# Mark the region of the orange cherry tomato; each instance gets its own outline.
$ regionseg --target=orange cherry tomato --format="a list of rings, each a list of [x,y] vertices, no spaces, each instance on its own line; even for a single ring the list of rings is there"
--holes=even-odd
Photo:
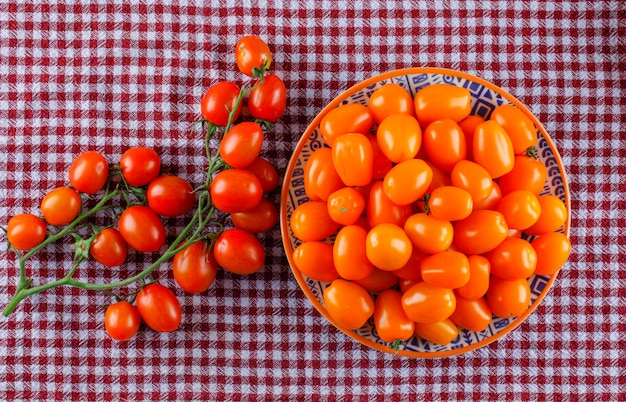
[[[443,186],[435,189],[430,195],[428,199],[428,204],[430,213],[433,217],[444,220],[455,221],[464,219],[470,215],[473,209],[473,203],[471,194],[463,189],[453,186]]]
[[[489,173],[492,178],[498,178],[508,173],[513,169],[515,157],[511,141],[504,129],[497,122],[490,120],[477,126],[474,135],[472,148],[474,161],[484,167]]]
[[[474,299],[482,297],[486,294],[489,286],[490,272],[490,262],[486,257],[478,255],[470,255],[468,258],[469,264],[470,278],[466,285],[456,289],[457,294],[462,297],[468,299]]]
[[[503,196],[496,209],[503,214],[509,228],[523,230],[528,228],[538,221],[541,211],[541,206],[537,198],[532,192],[525,190],[517,190]]]
[[[396,113],[385,118],[378,127],[376,136],[379,147],[382,153],[391,161],[397,163],[406,160],[413,159],[417,154],[422,144],[422,131],[420,126],[415,117],[402,113]]]
[[[492,276],[486,296],[488,304],[495,316],[503,318],[509,318],[518,316],[522,314],[528,309],[530,301],[530,287],[527,279],[509,280],[505,280]]]
[[[521,154],[531,147],[535,145],[537,138],[536,128],[528,116],[518,108],[512,105],[504,104],[495,108],[490,116],[490,120],[494,120],[502,126],[510,138],[513,148],[515,154]]]
[[[339,224],[332,220],[329,215],[326,202],[320,201],[308,201],[299,205],[293,212],[290,219],[290,226],[293,232],[294,236],[303,241],[318,241],[324,239],[337,231]]]
[[[363,186],[369,184],[373,176],[373,151],[371,143],[365,135],[361,134],[345,134],[335,138],[332,150],[332,156],[333,164],[339,176],[346,186]]]
[[[368,277],[358,280],[353,281],[358,284],[370,292],[379,292],[394,287],[398,282],[398,277],[393,272],[389,271],[384,271],[377,268],[374,268],[372,272]]]
[[[525,155],[516,155],[515,157],[513,169],[508,173],[499,178],[499,184],[503,194],[507,194],[516,190],[527,190],[537,195],[543,191],[547,175],[547,168],[542,162],[533,157],[529,157]]]
[[[366,134],[372,126],[373,121],[373,117],[369,109],[365,106],[361,104],[349,104],[341,105],[327,113],[321,120],[319,129],[322,136],[330,147],[334,146],[335,139],[339,136],[351,133],[357,133]]]
[[[496,277],[507,280],[526,279],[532,275],[535,271],[537,263],[537,255],[534,249],[530,243],[524,239],[513,237],[509,237],[488,253],[488,257],[490,264],[491,274]]]
[[[437,188],[443,186],[450,186],[452,183],[449,175],[437,167],[430,161],[425,161],[427,165],[431,168],[432,172],[432,178],[431,183],[425,193],[431,193]]]
[[[457,162],[466,159],[467,153],[467,146],[465,136],[462,130],[457,123],[449,119],[444,119],[435,121],[428,125],[424,132],[423,139],[425,150],[430,160],[438,167],[446,173],[450,173]]]
[[[458,123],[463,132],[465,136],[467,147],[467,154],[466,158],[469,160],[473,160],[473,154],[472,149],[474,133],[477,126],[485,121],[481,116],[475,115],[470,115]]]
[[[425,213],[418,213],[410,216],[404,225],[404,229],[414,247],[421,252],[428,254],[435,254],[447,250],[452,243],[454,235],[454,230],[452,224],[448,221],[438,219]]]
[[[390,170],[385,177],[383,183],[384,194],[394,203],[398,205],[408,205],[416,201],[424,195],[432,180],[432,171],[426,162],[418,159],[410,159],[399,163]]]
[[[492,250],[508,237],[508,227],[504,217],[500,212],[491,210],[480,210],[474,212],[467,218],[458,222],[454,228],[454,240],[458,248],[467,255],[478,254],[482,254]]]
[[[487,302],[484,298],[466,299],[457,295],[456,300],[456,308],[454,313],[450,316],[450,320],[459,327],[474,331],[480,332],[486,329],[492,319],[492,311]]]
[[[541,235],[530,243],[535,250],[537,255],[537,264],[535,273],[539,275],[551,275],[557,272],[565,263],[569,257],[571,249],[571,242],[563,233],[557,232],[552,232]]]
[[[410,257],[407,263],[402,268],[392,271],[395,276],[402,279],[421,280],[421,276],[420,263],[427,255],[414,247]]]
[[[402,304],[405,312],[412,321],[420,323],[431,323],[444,320],[450,317],[456,308],[456,299],[453,290],[439,287],[430,284],[426,282],[420,282],[407,289],[402,298]]]
[[[373,180],[379,180],[384,178],[387,173],[393,166],[393,164],[383,153],[378,143],[377,137],[375,135],[367,134],[367,137],[371,144],[373,153]]]
[[[377,181],[372,184],[369,195],[367,205],[367,220],[370,228],[371,228],[383,223],[391,223],[401,227],[403,227],[406,221],[412,215],[412,209],[410,205],[398,205],[394,203],[385,195],[382,181]]]
[[[469,261],[465,254],[454,251],[445,251],[428,256],[422,259],[420,265],[422,279],[429,284],[440,287],[451,289],[455,289],[463,286],[467,284],[470,278],[470,270]]]
[[[419,90],[414,97],[414,102],[416,115],[419,122],[422,127],[426,127],[431,123],[437,120],[448,119],[459,122],[469,115],[471,111],[471,93],[465,88],[442,83],[430,85]]]
[[[368,102],[368,106],[373,115],[374,121],[378,124],[391,114],[402,113],[414,116],[415,111],[412,96],[408,91],[398,84],[394,83],[387,83],[375,90],[370,96]]]
[[[404,311],[402,304],[402,294],[396,290],[388,289],[381,292],[376,298],[373,317],[374,325],[379,336],[384,342],[391,343],[402,341],[406,341],[414,335],[414,322],[409,319]],[[398,344],[393,346],[399,346]]]
[[[318,200],[326,201],[331,193],[345,186],[338,174],[332,161],[332,149],[324,147],[314,151],[306,162],[304,170],[304,184],[305,192],[309,199],[313,201]]]
[[[473,210],[477,210],[496,209],[498,205],[502,198],[502,193],[499,184],[494,181],[492,183],[492,189],[490,193],[487,197],[482,200],[478,202],[473,204]]]
[[[427,341],[442,345],[445,345],[451,342],[459,336],[458,327],[449,318],[441,321],[430,323],[415,323],[415,335]]]
[[[393,271],[401,268],[408,262],[412,252],[412,245],[410,239],[401,227],[393,224],[381,224],[372,228],[368,233],[366,239],[366,251],[367,259],[375,266],[380,269],[388,271]]]
[[[355,330],[363,326],[374,313],[374,302],[372,298],[366,290],[356,283],[340,279],[335,279],[324,291],[324,301],[326,309],[328,313],[337,326],[346,330]]]
[[[491,194],[494,183],[488,171],[480,165],[474,162],[466,160],[462,160],[455,165],[450,174],[451,184],[470,193],[474,204],[478,204],[487,198]]]
[[[340,277],[335,267],[333,259],[333,246],[328,243],[316,241],[310,242],[304,242],[293,251],[293,256],[294,264],[301,273],[314,280],[328,282]]]
[[[352,187],[345,187],[332,193],[327,200],[327,206],[329,215],[332,220],[342,225],[352,225],[357,221],[364,211],[365,205],[365,201],[363,196],[359,191]]]
[[[530,235],[541,235],[550,232],[556,231],[564,225],[567,219],[567,210],[565,205],[561,199],[554,195],[542,195],[537,197],[541,211],[537,222],[525,230],[526,233]]]
[[[420,282],[424,282],[420,279],[403,279],[401,278],[398,282],[398,283],[401,293],[405,293],[409,288],[416,284]]]
[[[373,272],[374,267],[367,257],[366,252],[366,240],[368,232],[358,225],[348,225],[340,229],[334,242],[333,249],[333,258],[336,270],[342,278],[349,280],[359,280],[368,277]]]

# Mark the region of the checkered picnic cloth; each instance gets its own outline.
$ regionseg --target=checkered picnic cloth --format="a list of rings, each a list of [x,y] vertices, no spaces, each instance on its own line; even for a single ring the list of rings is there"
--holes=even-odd
[[[113,342],[103,329],[103,312],[111,297],[74,288],[58,288],[28,298],[7,318],[0,317],[0,399],[77,401],[206,400],[585,400],[626,401],[626,129],[626,2],[612,1],[330,1],[179,1],[172,0],[129,2],[119,0],[42,2],[0,0],[0,227],[16,212],[36,212],[41,198],[49,190],[66,182],[68,165],[81,152],[95,148],[114,163],[128,146],[151,146],[161,154],[164,170],[200,184],[204,159],[202,134],[189,130],[199,115],[199,101],[208,87],[222,78],[246,84],[234,63],[233,50],[238,38],[250,33],[262,36],[274,53],[273,71],[282,77],[288,89],[288,106],[282,119],[270,129],[263,153],[283,174],[293,148],[310,120],[336,95],[361,80],[388,70],[414,66],[434,66],[462,70],[497,84],[526,104],[544,125],[562,155],[572,194],[571,229],[572,255],[548,294],[534,313],[513,332],[486,347],[453,358],[407,359],[364,347],[330,325],[310,304],[290,274],[278,227],[261,237],[268,254],[265,267],[256,274],[240,277],[220,271],[212,288],[200,295],[188,295],[176,287],[167,264],[156,271],[163,282],[175,289],[183,308],[183,323],[175,333],[160,334],[144,328],[128,343]],[[72,266],[68,244],[48,248],[28,265],[28,272],[39,284],[59,278]],[[126,277],[151,261],[150,256],[132,255],[124,268],[106,270],[85,262],[76,275],[96,281]],[[0,306],[5,307],[14,291],[19,270],[13,252],[0,252]],[[183,218],[166,221],[171,235],[186,223]]]

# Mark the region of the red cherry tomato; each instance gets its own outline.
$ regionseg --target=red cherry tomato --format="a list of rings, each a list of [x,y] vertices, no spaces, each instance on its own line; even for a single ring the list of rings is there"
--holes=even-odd
[[[191,245],[180,251],[174,256],[172,264],[172,272],[175,279],[179,286],[184,290],[190,293],[201,293],[207,290],[211,286],[215,279],[217,272],[218,265],[213,252],[206,243],[200,241]]]
[[[333,259],[333,245],[324,242],[314,241],[303,243],[294,250],[293,255],[294,264],[301,273],[314,280],[319,281],[330,282],[340,277],[335,267]]]
[[[388,289],[381,292],[376,299],[374,309],[374,325],[379,336],[384,342],[391,343],[402,341],[406,341],[414,335],[414,322],[409,319],[404,311],[402,304],[402,294],[396,290]]]
[[[304,186],[307,197],[311,200],[321,200],[326,201],[331,193],[345,186],[338,174],[332,160],[332,149],[324,147],[314,151],[306,162],[304,170]]]
[[[446,173],[450,173],[457,162],[466,159],[467,153],[467,146],[465,136],[460,126],[452,120],[447,119],[437,120],[428,125],[424,132],[423,139],[424,147],[429,158],[435,165]]]
[[[80,213],[82,201],[80,195],[75,189],[68,187],[59,187],[46,194],[42,201],[40,208],[43,216],[46,222],[51,225],[63,225],[68,224],[74,220]]]
[[[184,179],[180,177],[171,175],[163,175],[154,179],[149,185],[146,193],[149,206],[153,211],[162,216],[167,217],[174,217],[184,215],[192,209],[195,203],[195,194],[191,185]]]
[[[364,186],[371,182],[373,175],[373,152],[371,144],[367,137],[361,134],[344,134],[335,138],[332,150],[332,161],[338,175],[346,186]]]
[[[280,178],[277,170],[269,161],[261,157],[257,157],[247,166],[243,169],[250,172],[258,178],[261,184],[262,188],[264,194],[272,193],[279,185]]]
[[[277,223],[279,219],[279,212],[277,207],[274,202],[266,198],[262,198],[258,205],[250,211],[240,212],[231,214],[231,219],[235,227],[255,233],[262,233],[271,230]]]
[[[259,37],[250,35],[242,37],[237,43],[235,49],[235,58],[237,66],[242,73],[250,77],[256,76],[255,69],[268,68],[270,67],[272,60],[272,54],[266,42]]]
[[[461,251],[467,255],[478,254],[483,254],[493,249],[508,237],[508,233],[509,229],[503,216],[499,211],[485,210],[475,211],[467,218],[458,222],[454,228],[454,241],[459,249]]]
[[[394,166],[386,175],[383,182],[383,189],[386,196],[396,205],[409,205],[421,198],[424,194],[431,183],[433,174],[431,169],[425,161],[417,159],[410,159],[401,162]]]
[[[40,218],[31,214],[19,214],[14,216],[8,221],[7,232],[7,238],[12,247],[17,250],[28,250],[33,248],[40,244],[45,239],[47,231],[47,227],[44,221]]]
[[[397,113],[388,116],[378,125],[376,136],[378,145],[382,153],[391,161],[396,163],[412,159],[416,156],[422,144],[422,130],[414,116],[403,113]]]
[[[269,74],[264,77],[264,82],[260,85],[257,83],[250,93],[248,100],[248,108],[252,117],[264,120],[272,123],[277,121],[282,115],[286,107],[286,88],[282,80],[274,74]]]
[[[95,236],[90,246],[90,254],[95,260],[106,266],[110,267],[119,266],[126,260],[127,254],[127,244],[119,231],[113,228],[104,228]]]
[[[370,96],[368,102],[368,106],[373,116],[375,122],[379,124],[387,117],[392,114],[398,113],[402,113],[414,116],[415,111],[412,96],[408,91],[398,84],[394,83],[387,83],[375,90]]]
[[[124,152],[120,159],[120,166],[124,179],[130,186],[139,187],[144,186],[148,184],[159,175],[161,165],[161,161],[159,156],[153,149],[144,147],[133,147]]]
[[[121,301],[108,306],[105,312],[104,322],[105,328],[110,337],[118,341],[126,341],[134,337],[140,327],[141,321],[141,317],[138,309],[127,301]]]
[[[318,241],[324,239],[337,231],[339,224],[332,220],[328,212],[327,205],[324,201],[308,201],[299,205],[293,212],[290,218],[290,226],[293,232],[294,236],[303,241]]]
[[[136,300],[137,308],[142,318],[150,328],[158,332],[171,332],[177,329],[181,323],[182,315],[180,304],[174,293],[169,288],[157,283],[152,283],[141,289],[137,295]]]
[[[522,154],[529,148],[535,145],[537,138],[536,128],[528,116],[518,108],[512,105],[504,104],[495,108],[490,116],[490,120],[494,120],[502,126],[510,138],[513,148],[515,154]]]
[[[240,88],[232,82],[228,81],[220,81],[208,89],[202,98],[201,103],[201,113],[204,119],[218,126],[226,126],[228,122],[230,111],[235,110],[232,121],[236,120],[241,110],[241,102],[237,106],[237,101],[240,92]]]
[[[348,225],[340,229],[333,244],[333,260],[337,271],[343,279],[352,280],[359,280],[367,277],[374,271],[374,266],[367,257],[366,252],[366,240],[368,233],[361,227],[357,225]]]
[[[219,266],[229,272],[241,275],[245,275],[254,273],[258,271],[264,266],[266,253],[263,246],[259,240],[249,232],[237,228],[224,230],[215,242],[213,250],[215,258]]]
[[[456,308],[456,299],[453,290],[434,286],[426,282],[420,282],[408,288],[402,297],[402,304],[405,312],[409,319],[418,323],[432,323],[444,320],[450,317]]]
[[[150,208],[143,206],[132,206],[123,211],[118,221],[118,229],[126,243],[138,251],[145,252],[153,252],[158,250],[165,244],[166,236],[166,232],[163,224],[159,217]]]
[[[474,135],[472,148],[474,161],[484,167],[489,173],[492,178],[498,178],[512,171],[514,165],[515,157],[512,144],[510,138],[501,126],[492,120],[479,124],[476,128]]]
[[[220,154],[223,160],[230,166],[236,168],[244,168],[251,164],[258,156],[262,148],[264,137],[263,131],[259,123],[247,121],[234,125],[229,131],[225,133],[220,143]]]
[[[77,191],[89,194],[95,194],[103,188],[108,178],[109,170],[108,163],[102,154],[96,151],[86,151],[78,156],[71,165],[69,171],[69,180],[71,184]]]
[[[469,91],[464,88],[442,83],[424,87],[417,92],[414,98],[414,102],[417,119],[422,127],[426,127],[433,122],[442,119],[450,119],[458,123],[471,113],[471,95]]]
[[[337,326],[345,330],[355,330],[363,326],[374,313],[374,301],[367,291],[358,284],[341,279],[336,279],[325,289],[323,294],[325,307],[329,315]]]
[[[329,146],[333,148],[334,141],[338,136],[351,133],[357,133],[366,134],[372,126],[373,118],[369,109],[363,105],[357,103],[341,105],[327,113],[321,120],[319,129],[322,136]]]
[[[256,207],[259,203],[263,196],[263,189],[261,183],[257,177],[249,171],[241,169],[228,169],[219,172],[213,179],[210,185],[210,193],[212,202],[217,209],[229,213],[233,213],[249,211]]]

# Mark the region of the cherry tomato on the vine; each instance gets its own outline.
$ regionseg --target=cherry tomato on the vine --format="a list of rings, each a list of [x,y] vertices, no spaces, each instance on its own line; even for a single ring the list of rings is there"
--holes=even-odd
[[[104,156],[100,153],[96,151],[86,151],[78,156],[71,165],[69,171],[69,180],[71,184],[77,191],[89,194],[95,194],[103,188],[108,178],[109,172],[108,164]]]
[[[255,76],[255,69],[268,68],[270,67],[272,60],[272,54],[266,42],[257,36],[248,35],[241,38],[237,43],[235,49],[235,58],[237,66],[242,73],[250,77]]]
[[[184,290],[190,293],[201,293],[208,289],[214,281],[217,273],[218,266],[215,258],[213,252],[205,242],[199,241],[178,252],[173,258],[172,269],[173,276],[180,287]]]
[[[18,250],[28,250],[33,248],[40,244],[45,239],[47,231],[47,227],[44,221],[37,216],[30,214],[24,213],[16,215],[9,219],[7,229],[7,238],[12,247]]]
[[[258,178],[262,187],[263,193],[267,194],[275,190],[279,185],[280,178],[277,170],[269,161],[261,157],[257,157],[247,166],[243,169],[250,172]]]
[[[201,113],[204,119],[218,126],[225,126],[228,122],[230,112],[234,110],[232,122],[236,120],[241,110],[241,102],[237,106],[237,100],[240,93],[240,88],[235,83],[228,81],[220,81],[208,89],[201,99]],[[235,110],[236,105],[237,109]]]
[[[377,129],[376,136],[378,145],[382,153],[391,161],[397,163],[414,158],[422,145],[422,129],[414,116],[403,113],[396,113],[390,115],[381,121]]]
[[[123,211],[118,221],[118,230],[128,245],[138,251],[145,252],[153,252],[158,250],[165,244],[166,236],[166,232],[163,223],[154,211],[147,207],[143,206],[131,206]]]
[[[262,198],[258,205],[251,210],[243,212],[233,213],[231,215],[231,219],[235,227],[251,232],[260,233],[269,231],[276,225],[279,219],[279,212],[277,207],[274,202],[266,198]]]
[[[427,86],[419,90],[414,97],[414,103],[417,118],[421,126],[425,128],[431,123],[437,120],[448,119],[458,122],[469,116],[471,109],[471,93],[465,88],[442,83]]]
[[[128,301],[120,301],[107,307],[105,313],[104,322],[105,328],[110,337],[118,341],[127,341],[136,335],[141,323],[141,316],[137,308],[129,303]]]
[[[290,218],[290,225],[295,237],[303,241],[317,241],[325,238],[336,232],[339,227],[338,223],[332,220],[328,212],[327,204],[322,201],[308,201],[299,205],[293,212]]]
[[[366,134],[372,126],[373,122],[373,118],[371,112],[366,106],[357,103],[341,105],[328,112],[321,120],[319,129],[322,136],[329,146],[333,147],[335,139],[341,135],[352,133],[357,133]]]
[[[282,80],[274,74],[269,74],[264,77],[264,83],[254,87],[250,92],[247,105],[250,113],[252,117],[270,122],[271,123],[276,122],[282,115],[286,107],[286,88]]]
[[[73,221],[80,213],[82,203],[80,195],[75,189],[68,187],[59,187],[46,194],[42,201],[40,208],[43,216],[46,222],[51,225],[64,225]]]
[[[342,279],[335,279],[324,291],[323,296],[326,309],[329,315],[339,327],[348,330],[355,330],[363,326],[368,319],[374,314],[374,302],[372,298],[366,290],[358,284]]]
[[[256,207],[259,203],[263,196],[263,189],[260,180],[252,173],[243,169],[228,169],[219,172],[213,179],[210,185],[210,193],[213,204],[217,209],[228,213],[233,213],[249,211]]]
[[[159,175],[161,164],[161,160],[157,153],[153,149],[145,147],[133,147],[124,152],[121,157],[119,162],[123,177],[130,186],[140,187],[148,184]]]
[[[259,123],[247,121],[235,125],[227,132],[224,135],[220,143],[220,155],[225,162],[232,167],[237,168],[244,168],[251,164],[258,156],[262,148],[264,137],[263,130]]]
[[[375,90],[370,96],[368,102],[368,106],[373,115],[375,123],[380,124],[387,116],[397,113],[402,113],[414,116],[415,112],[412,96],[408,91],[398,84],[394,83],[387,83]]]
[[[126,242],[118,230],[111,228],[105,228],[96,234],[90,246],[90,254],[95,260],[106,266],[110,267],[119,266],[126,260],[127,254],[127,246]]]
[[[414,322],[409,319],[404,311],[402,304],[402,294],[396,290],[388,289],[378,294],[375,303],[373,316],[375,327],[380,339],[388,343],[392,343],[398,341],[407,341],[414,333]]]
[[[262,244],[254,235],[247,231],[236,228],[224,230],[215,241],[213,250],[215,258],[219,266],[229,272],[241,275],[251,274],[258,271],[264,266],[265,260],[265,250]]]
[[[373,151],[372,146],[368,138],[362,134],[354,133],[356,134],[346,134],[335,137],[332,149],[332,160],[337,173],[345,185],[350,186],[364,186],[371,182],[373,175]]]
[[[178,328],[182,319],[182,311],[178,300],[172,290],[158,283],[151,283],[140,290],[136,297],[136,304],[142,319],[144,320],[149,327],[158,332],[172,332]]]
[[[335,267],[333,257],[333,245],[325,242],[315,241],[311,241],[303,243],[294,250],[293,255],[294,264],[301,273],[314,280],[328,282],[340,277]]]
[[[149,185],[146,193],[149,206],[153,211],[162,216],[169,217],[174,217],[184,215],[192,209],[195,203],[195,194],[190,183],[181,177],[170,175],[163,175],[154,179]]]

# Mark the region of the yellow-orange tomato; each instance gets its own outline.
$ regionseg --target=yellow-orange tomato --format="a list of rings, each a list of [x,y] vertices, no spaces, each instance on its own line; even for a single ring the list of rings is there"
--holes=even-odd
[[[450,173],[457,162],[466,159],[467,153],[467,146],[465,136],[462,130],[455,121],[448,119],[437,120],[428,125],[423,134],[423,141],[424,147],[429,158],[435,165],[445,172]]]
[[[385,195],[394,203],[398,205],[408,205],[416,201],[424,195],[432,180],[432,170],[424,161],[417,159],[410,159],[399,163],[392,168],[386,175],[383,182],[383,187]]]
[[[470,274],[470,278],[467,284],[455,290],[459,296],[469,299],[474,299],[482,297],[486,294],[489,286],[490,272],[490,262],[486,257],[478,255],[471,255],[468,257]]]
[[[337,326],[346,330],[355,330],[363,326],[374,313],[374,302],[372,298],[366,290],[356,283],[340,279],[335,279],[324,291],[323,296],[326,310]]]
[[[391,223],[401,227],[403,227],[408,218],[412,213],[412,209],[410,205],[398,205],[394,203],[385,195],[382,181],[377,181],[372,184],[370,191],[366,208],[367,210],[367,220],[370,228],[371,228],[383,223]]]
[[[377,268],[374,268],[372,272],[368,277],[358,280],[353,281],[358,284],[368,291],[373,292],[379,292],[394,287],[398,282],[398,278],[393,272],[389,271],[384,271]]]
[[[443,186],[435,189],[430,195],[428,202],[429,209],[431,215],[439,219],[451,221],[455,221],[464,219],[470,215],[473,209],[473,203],[471,194],[463,189],[453,186]]]
[[[537,198],[532,192],[525,190],[517,190],[503,196],[496,209],[503,214],[509,228],[521,230],[526,229],[536,223],[539,218],[541,211],[541,206]]]
[[[485,121],[481,116],[475,115],[470,115],[458,123],[462,130],[465,136],[467,147],[467,154],[466,158],[469,160],[473,160],[473,154],[472,149],[474,133],[477,126]]]
[[[486,300],[482,297],[474,299],[466,299],[457,295],[456,300],[456,308],[454,313],[450,316],[450,320],[460,327],[473,331],[480,332],[487,328],[492,318],[492,312]]]
[[[366,254],[368,259],[373,265],[382,270],[393,271],[402,268],[408,261],[411,256],[412,250],[412,244],[404,230],[396,225],[392,224],[381,224],[374,227],[368,232],[366,240]]]
[[[378,144],[382,153],[390,160],[395,163],[414,158],[422,145],[422,131],[420,126],[415,117],[402,113],[396,113],[385,118],[378,127],[376,136]]]
[[[500,212],[491,210],[480,210],[474,212],[467,218],[458,222],[454,228],[454,241],[459,249],[467,255],[478,254],[482,254],[492,250],[508,237],[508,227],[503,215]]]
[[[493,181],[492,185],[492,189],[490,193],[487,197],[482,200],[478,202],[473,204],[473,210],[496,209],[497,205],[498,205],[502,198],[502,193],[499,184]]]
[[[499,178],[499,183],[502,193],[505,194],[517,190],[527,190],[537,195],[541,193],[544,187],[547,175],[547,168],[543,163],[535,158],[524,155],[516,155],[515,157],[513,169],[508,173]]]
[[[80,195],[75,189],[68,187],[58,187],[44,196],[40,208],[46,222],[51,225],[64,225],[70,223],[77,217],[80,212],[82,203]]]
[[[514,105],[504,104],[495,108],[490,116],[490,120],[494,120],[502,126],[510,138],[512,143],[515,154],[521,154],[531,147],[535,145],[537,138],[536,128],[528,116]]]
[[[513,169],[515,157],[511,141],[504,129],[496,121],[490,120],[477,126],[474,135],[472,148],[474,161],[484,167],[489,173],[492,178],[498,178],[508,173]]]
[[[365,201],[363,196],[359,191],[352,187],[344,187],[332,193],[327,200],[328,213],[332,220],[342,225],[351,225],[356,222],[364,211],[365,205]]]
[[[371,182],[373,175],[373,151],[371,143],[365,135],[353,133],[351,134],[346,134],[336,137],[332,149],[332,161],[339,176],[346,186],[364,186]]]
[[[474,162],[466,160],[462,160],[455,165],[450,174],[451,184],[466,191],[471,195],[473,203],[478,204],[487,198],[491,194],[494,183],[488,171],[480,165]]]
[[[526,233],[532,235],[539,235],[555,231],[562,227],[565,223],[567,219],[567,210],[562,200],[558,197],[554,195],[542,195],[537,197],[541,211],[537,222],[525,230]]]
[[[375,327],[380,339],[388,343],[399,341],[407,341],[414,333],[414,322],[408,318],[402,306],[402,294],[396,290],[388,289],[381,292],[376,298],[373,317]]]
[[[535,273],[539,275],[551,275],[557,272],[565,263],[569,257],[571,249],[571,242],[563,233],[557,232],[552,232],[541,235],[530,243],[535,250],[537,255],[537,264]]]
[[[402,298],[402,304],[405,312],[412,321],[419,323],[431,323],[444,320],[450,317],[456,308],[456,299],[453,290],[439,287],[430,284],[426,282],[419,282],[405,291]]]
[[[321,120],[319,129],[322,136],[328,145],[332,147],[336,138],[341,135],[352,133],[357,133],[366,134],[370,129],[373,122],[373,118],[369,109],[363,105],[356,103],[342,105],[328,112]]]
[[[332,152],[330,148],[324,147],[314,151],[306,162],[304,170],[304,186],[305,192],[309,199],[313,201],[318,200],[326,201],[331,193],[345,186],[338,174],[332,161]]]
[[[375,122],[378,124],[391,114],[402,113],[414,116],[415,111],[412,97],[409,92],[397,83],[387,83],[375,90],[371,95],[368,101],[368,105]]]
[[[316,241],[303,243],[294,250],[293,255],[294,264],[301,273],[316,281],[331,281],[340,277],[335,267],[333,259],[333,246],[328,243]]]
[[[458,327],[449,318],[444,320],[432,323],[415,323],[415,335],[427,341],[442,345],[445,345],[451,342],[459,336]]]
[[[373,157],[373,172],[372,176],[373,180],[378,180],[383,179],[387,172],[393,167],[393,163],[383,153],[378,143],[377,136],[369,134],[366,134],[367,137],[372,147]]]
[[[509,318],[518,316],[522,314],[528,309],[530,301],[530,287],[527,279],[509,280],[505,280],[492,276],[486,296],[488,304],[495,316],[503,318]]]
[[[410,216],[406,221],[404,225],[404,230],[413,244],[413,247],[427,254],[433,254],[447,250],[451,245],[453,240],[454,232],[452,224],[448,221],[438,219],[425,213],[418,213]]]
[[[333,258],[336,270],[342,278],[349,280],[359,280],[368,277],[373,271],[374,267],[367,257],[366,252],[366,243],[367,233],[362,227],[355,225],[348,225],[340,229],[334,242],[333,249]]]
[[[526,279],[532,275],[535,271],[537,263],[537,255],[534,249],[529,242],[523,239],[515,237],[509,237],[487,254],[490,264],[491,274],[499,278],[509,280]]]
[[[414,97],[414,102],[416,115],[419,122],[422,127],[426,127],[434,121],[444,119],[450,119],[458,123],[471,113],[471,93],[465,88],[442,83],[430,85],[419,90]]]
[[[421,276],[424,281],[435,286],[451,289],[455,289],[463,286],[467,284],[470,278],[470,268],[469,261],[465,254],[454,251],[445,251],[428,256],[422,259],[420,263]]]
[[[303,241],[316,241],[324,239],[338,230],[339,224],[333,221],[329,215],[326,202],[320,201],[308,201],[299,205],[293,212],[290,218],[290,226],[293,232],[294,236]]]

